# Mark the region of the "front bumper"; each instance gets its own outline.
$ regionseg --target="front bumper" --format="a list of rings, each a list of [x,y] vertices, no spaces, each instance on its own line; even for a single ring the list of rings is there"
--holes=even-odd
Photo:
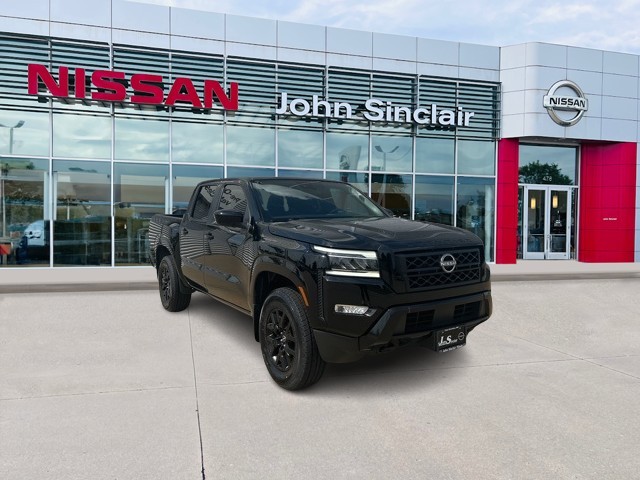
[[[346,285],[341,282],[326,281],[325,276],[324,287],[323,325],[313,329],[320,354],[325,361],[332,363],[345,363],[355,361],[370,353],[380,352],[416,342],[432,343],[434,332],[454,326],[466,326],[467,333],[490,317],[492,310],[492,301],[489,281],[463,287],[457,287],[417,294],[395,294],[380,282],[359,282]],[[376,309],[376,314],[371,317],[332,313],[331,308],[336,303],[368,305]]]

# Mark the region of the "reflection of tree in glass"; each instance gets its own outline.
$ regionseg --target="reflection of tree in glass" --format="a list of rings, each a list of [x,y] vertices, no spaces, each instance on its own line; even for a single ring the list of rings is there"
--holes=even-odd
[[[537,160],[519,168],[519,179],[520,183],[539,184],[573,185],[573,183],[570,177],[561,173],[561,170],[557,164],[539,163],[541,162]]]
[[[378,174],[376,173],[372,175],[372,191],[371,198],[380,205],[393,211],[395,215],[403,217],[410,217],[410,206],[411,202],[410,195],[407,193],[405,180],[402,175],[390,174]]]

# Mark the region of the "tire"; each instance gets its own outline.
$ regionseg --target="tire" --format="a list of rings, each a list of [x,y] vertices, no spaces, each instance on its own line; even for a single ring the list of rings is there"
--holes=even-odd
[[[160,298],[164,308],[171,312],[177,312],[182,311],[187,308],[190,303],[191,297],[191,293],[182,293],[180,290],[180,278],[175,260],[171,255],[167,255],[162,258],[158,268],[158,278]]]
[[[280,386],[288,390],[299,390],[314,384],[321,378],[326,365],[320,356],[300,294],[289,288],[278,288],[269,295],[264,304],[261,311],[259,327],[259,336],[263,358],[268,371],[275,382]]]

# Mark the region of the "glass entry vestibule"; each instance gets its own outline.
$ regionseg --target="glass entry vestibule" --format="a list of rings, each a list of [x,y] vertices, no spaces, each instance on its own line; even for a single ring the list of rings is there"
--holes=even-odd
[[[528,185],[524,187],[525,204],[523,210],[522,235],[523,241],[522,250],[524,259],[571,259],[573,241],[572,234],[572,202],[573,188],[560,186]]]

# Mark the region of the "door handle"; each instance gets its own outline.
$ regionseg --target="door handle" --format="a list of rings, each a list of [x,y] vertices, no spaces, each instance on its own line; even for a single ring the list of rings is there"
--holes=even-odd
[[[214,239],[214,233],[209,231],[205,234],[206,238],[210,240],[213,239]]]
[[[185,235],[189,233],[188,229],[187,228],[183,228],[182,230],[182,234]]]

